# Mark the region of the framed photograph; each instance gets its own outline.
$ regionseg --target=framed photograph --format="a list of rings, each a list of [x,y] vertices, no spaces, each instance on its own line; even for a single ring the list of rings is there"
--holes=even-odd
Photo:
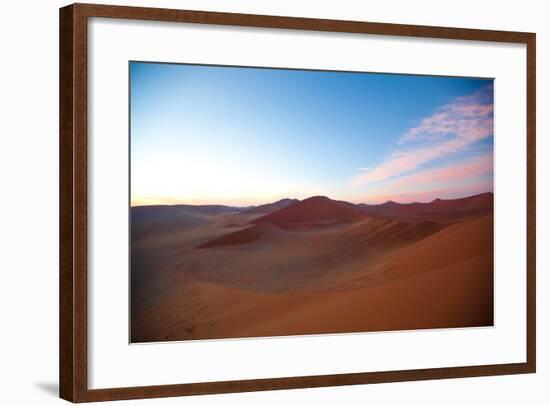
[[[526,373],[535,372],[535,33],[527,33],[84,4],[75,4],[60,9],[60,397],[73,402],[97,401]]]

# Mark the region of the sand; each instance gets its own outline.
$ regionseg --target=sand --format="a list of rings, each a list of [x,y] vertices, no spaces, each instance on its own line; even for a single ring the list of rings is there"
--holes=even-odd
[[[319,217],[312,216],[308,207],[286,207],[267,215],[259,214],[221,213],[204,215],[199,223],[166,226],[169,232],[163,233],[161,228],[132,242],[132,306],[131,329],[132,342],[359,332],[413,329],[488,326],[493,325],[493,225],[492,210],[475,210],[464,217],[441,220],[440,211],[437,219],[424,217],[420,220],[402,220],[374,217],[339,202],[319,208],[319,200],[314,200]],[[265,217],[278,213],[275,224],[265,221]]]

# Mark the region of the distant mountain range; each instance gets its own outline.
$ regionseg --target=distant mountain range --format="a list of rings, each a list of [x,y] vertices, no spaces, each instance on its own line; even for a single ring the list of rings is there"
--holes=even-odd
[[[493,193],[489,192],[464,198],[443,200],[444,199],[436,199],[428,203],[414,203],[402,204],[391,201],[378,205],[359,204],[360,209],[371,216],[400,219],[415,219],[426,218],[449,219],[465,217],[485,213],[493,208]]]
[[[223,205],[161,205],[132,207],[131,212],[132,235],[135,236],[160,230],[170,230],[179,231],[181,227],[198,226],[206,223],[211,216],[222,215],[237,215],[246,224],[255,225],[270,224],[286,230],[309,229],[334,224],[354,223],[367,218],[376,218],[405,221],[440,221],[451,222],[474,216],[486,214],[493,210],[493,193],[484,193],[478,195],[457,199],[436,199],[428,203],[410,203],[404,204],[391,201],[379,205],[361,204],[354,204],[344,201],[333,200],[324,196],[314,196],[301,201],[297,199],[283,199],[272,203],[243,208]],[[242,235],[245,239],[250,237],[251,232]]]
[[[331,219],[332,216],[345,222],[356,219],[361,213],[376,216],[395,218],[418,218],[444,214],[450,218],[485,212],[493,207],[493,192],[485,193],[457,199],[436,199],[428,203],[399,203],[392,201],[388,201],[382,204],[355,204],[344,201],[334,200],[324,196],[315,196],[302,200],[287,198],[274,202],[256,206],[241,207],[222,205],[189,205],[185,204],[141,206],[132,207],[132,215],[136,215],[143,219],[154,220],[163,220],[170,218],[185,217],[191,215],[213,215],[227,213],[254,214],[265,214],[266,216],[256,219],[254,223],[269,222],[275,224],[286,221],[283,217],[308,219],[314,217],[319,221]],[[282,213],[273,214],[282,210]]]

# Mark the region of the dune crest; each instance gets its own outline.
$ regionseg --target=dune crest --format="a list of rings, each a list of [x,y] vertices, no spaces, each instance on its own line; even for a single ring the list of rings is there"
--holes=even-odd
[[[265,204],[249,208],[248,208],[240,213],[247,214],[265,214],[273,212],[282,208],[287,207],[294,204],[300,201],[296,199],[285,198],[272,203]]]
[[[250,243],[258,240],[268,228],[268,225],[264,224],[257,225],[253,225],[241,230],[227,234],[223,235],[222,236],[198,245],[197,248],[211,248],[215,247],[236,245]]]

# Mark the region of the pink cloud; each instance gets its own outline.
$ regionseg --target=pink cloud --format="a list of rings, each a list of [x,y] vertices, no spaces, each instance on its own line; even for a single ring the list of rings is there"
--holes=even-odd
[[[456,134],[467,133],[479,127],[484,128],[486,132],[490,124],[489,130],[492,130],[492,124],[493,104],[485,104],[480,101],[467,99],[467,104],[462,100],[454,102],[441,108],[431,116],[426,118],[421,121],[420,125],[409,130],[401,138],[400,143],[408,141],[419,141],[439,139],[450,134]]]
[[[400,148],[388,156],[382,163],[370,170],[361,172],[352,179],[351,184],[356,187],[373,182],[386,180],[413,170],[419,166],[435,159],[440,158],[465,150],[473,144],[493,135],[493,117],[492,88],[488,87],[482,91],[463,97],[457,98],[450,103],[437,110],[434,114],[422,120],[419,125],[408,130],[399,140],[398,145],[414,143],[413,147]]]
[[[403,176],[386,181],[378,188],[369,190],[368,195],[362,197],[360,201],[379,203],[391,200],[402,202],[430,201],[436,198],[455,198],[493,190],[493,161],[492,152],[483,155],[469,158],[448,166],[439,167],[420,171],[413,174]]]
[[[429,185],[439,183],[457,181],[463,181],[467,179],[476,178],[493,173],[493,158],[492,153],[474,157],[450,166],[436,168],[420,171],[410,175],[402,176],[392,181],[389,181],[387,187],[394,188],[410,187],[412,185]]]

